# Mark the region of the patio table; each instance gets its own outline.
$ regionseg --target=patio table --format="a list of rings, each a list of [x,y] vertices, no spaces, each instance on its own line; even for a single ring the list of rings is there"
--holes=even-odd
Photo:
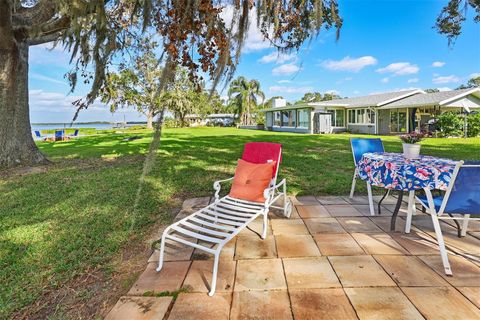
[[[431,189],[446,190],[453,174],[457,161],[429,156],[421,156],[416,159],[408,159],[399,153],[365,153],[358,163],[358,173],[360,178],[367,181],[372,185],[390,190],[394,190],[398,191],[398,199],[392,216],[390,230],[395,231],[395,223],[403,198],[404,191],[409,191],[409,208],[414,205],[414,194],[415,190],[426,189]],[[381,203],[385,196],[379,202],[379,208]]]

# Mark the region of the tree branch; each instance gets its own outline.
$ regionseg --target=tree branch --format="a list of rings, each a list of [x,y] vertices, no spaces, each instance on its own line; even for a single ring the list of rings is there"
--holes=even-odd
[[[61,32],[52,33],[35,37],[36,38],[30,39],[28,40],[28,44],[31,45],[37,45],[50,42],[53,42],[59,39],[62,35],[63,31],[59,31]]]

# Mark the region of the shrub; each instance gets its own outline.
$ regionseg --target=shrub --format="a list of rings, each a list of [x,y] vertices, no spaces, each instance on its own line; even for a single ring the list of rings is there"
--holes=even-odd
[[[480,112],[478,113],[468,115],[467,119],[468,123],[468,128],[467,133],[468,137],[473,137],[480,136]]]
[[[163,126],[166,128],[177,128],[181,127],[180,123],[181,122],[177,120],[172,118],[165,118]]]
[[[438,130],[441,132],[441,135],[446,137],[453,136],[462,136],[464,123],[461,117],[457,113],[453,112],[447,112],[438,116],[437,121]]]

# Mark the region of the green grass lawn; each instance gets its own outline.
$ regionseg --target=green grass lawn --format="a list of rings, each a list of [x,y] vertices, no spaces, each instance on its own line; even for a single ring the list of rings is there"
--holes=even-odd
[[[246,141],[269,141],[282,143],[285,151],[279,176],[287,178],[288,189],[291,194],[342,195],[348,194],[353,172],[353,162],[349,142],[350,135],[306,135],[225,128],[196,128],[192,129],[165,129],[155,166],[146,180],[139,207],[134,212],[133,207],[145,154],[151,140],[151,133],[141,130],[118,133],[99,134],[70,141],[53,143],[39,142],[39,146],[54,163],[44,172],[24,175],[4,174],[0,181],[0,295],[0,318],[8,317],[44,297],[42,293],[60,290],[86,273],[101,271],[107,280],[115,271],[118,255],[126,246],[141,243],[154,225],[170,222],[174,207],[178,208],[184,198],[211,195],[213,181],[231,176]],[[422,154],[459,159],[480,159],[480,138],[465,139],[428,139],[422,142]],[[397,137],[382,137],[387,151],[400,152],[401,144]],[[77,299],[87,301],[90,295],[79,293]],[[363,183],[358,183],[358,192],[365,193],[366,189]],[[139,136],[138,140],[124,141],[124,137]]]

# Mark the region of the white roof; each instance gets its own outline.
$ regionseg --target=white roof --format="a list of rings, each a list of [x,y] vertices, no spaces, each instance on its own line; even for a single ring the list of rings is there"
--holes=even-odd
[[[338,99],[326,101],[308,103],[308,105],[313,106],[340,107],[341,106],[350,108],[363,107],[377,107],[382,106],[395,101],[409,97],[413,95],[417,95],[425,93],[423,90],[417,89],[412,89],[414,90],[409,90],[376,94],[365,96],[349,98]]]
[[[399,100],[390,103],[382,107],[381,109],[403,108],[408,107],[437,106],[452,106],[463,107],[463,106],[460,100],[469,96],[473,96],[471,103],[480,107],[480,88],[469,88],[467,89],[463,89],[431,93],[419,94],[415,95]],[[457,106],[455,102],[459,102]]]

